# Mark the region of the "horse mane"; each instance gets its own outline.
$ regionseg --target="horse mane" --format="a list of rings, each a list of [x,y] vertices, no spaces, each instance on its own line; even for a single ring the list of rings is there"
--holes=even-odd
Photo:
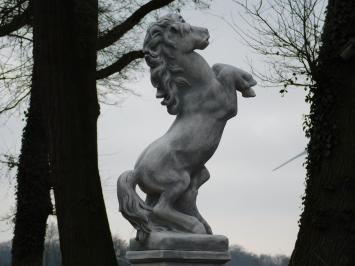
[[[174,57],[172,52],[175,48],[175,43],[168,38],[167,30],[169,26],[174,24],[178,29],[178,34],[182,35],[186,34],[188,30],[183,24],[185,22],[182,17],[176,14],[172,14],[165,16],[150,26],[146,35],[143,46],[143,51],[145,55],[145,59],[150,69],[152,85],[159,91],[164,91],[164,99],[162,104],[167,106],[169,114],[175,115],[179,113],[180,107],[180,101],[178,95],[178,91],[179,87],[191,85],[186,79],[178,75],[179,73],[183,72],[183,69],[174,63]]]

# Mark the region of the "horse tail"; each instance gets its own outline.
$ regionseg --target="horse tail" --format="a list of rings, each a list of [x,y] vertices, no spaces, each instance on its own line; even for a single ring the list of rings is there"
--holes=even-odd
[[[149,214],[152,210],[152,208],[145,204],[145,203],[138,195],[135,190],[137,183],[138,177],[134,171],[126,171],[119,176],[117,183],[117,195],[119,203],[119,210],[126,219],[132,224],[135,229],[140,230],[148,234],[151,230],[148,225],[148,218]]]

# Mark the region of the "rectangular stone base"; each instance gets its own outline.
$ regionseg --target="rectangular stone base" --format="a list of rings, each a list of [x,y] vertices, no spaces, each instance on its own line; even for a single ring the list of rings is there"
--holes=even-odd
[[[153,263],[133,264],[130,265],[139,266],[220,266],[225,264],[215,264],[197,263],[193,263],[191,262],[187,263],[169,262],[151,262]]]
[[[138,266],[219,266],[223,265],[230,260],[230,255],[228,251],[224,252],[206,251],[193,251],[171,250],[147,250],[143,251],[128,251],[126,254],[127,259],[130,261],[131,265]]]

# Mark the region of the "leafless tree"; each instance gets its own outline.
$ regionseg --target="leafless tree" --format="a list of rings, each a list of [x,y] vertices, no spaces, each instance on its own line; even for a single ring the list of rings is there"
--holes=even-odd
[[[31,59],[31,48],[32,44],[31,35],[31,27],[28,26],[28,22],[29,12],[28,1],[18,0],[5,0],[0,5],[0,89],[0,114],[13,109],[24,99],[28,96],[32,64]]]
[[[58,226],[56,221],[52,220],[47,224],[45,242],[45,246],[43,256],[43,266],[60,265],[61,265],[61,256],[59,246],[59,239]]]
[[[259,76],[262,80],[271,85],[280,85],[284,87],[280,92],[285,92],[288,86],[298,86],[309,90],[306,100],[310,105],[310,112],[304,123],[306,134],[310,139],[307,149],[308,157],[305,165],[307,170],[305,194],[302,198],[303,208],[299,224],[300,228],[289,265],[336,265],[349,266],[355,264],[354,246],[354,207],[355,209],[353,178],[355,171],[353,161],[354,155],[354,135],[355,75],[354,44],[355,4],[354,0],[284,0],[266,1],[258,0],[256,4],[251,5],[249,1],[234,0],[239,7],[243,7],[250,20],[244,19],[249,28],[246,30],[235,23],[230,23],[241,38],[258,53],[265,57],[270,66],[270,71]]]
[[[241,17],[245,24],[240,25],[232,18],[226,21],[245,44],[253,49],[257,54],[261,55],[265,62],[266,71],[253,70],[264,86],[279,87],[281,93],[287,92],[287,88],[291,86],[301,87],[306,89],[313,85],[315,81],[316,69],[318,55],[321,42],[321,34],[324,22],[326,0],[258,0],[254,1],[248,0],[233,0],[237,6],[242,8]]]

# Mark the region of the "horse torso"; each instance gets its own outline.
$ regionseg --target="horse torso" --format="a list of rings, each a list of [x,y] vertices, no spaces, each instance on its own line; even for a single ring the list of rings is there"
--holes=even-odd
[[[223,131],[226,124],[227,120],[236,115],[237,109],[236,92],[225,88],[218,80],[213,79],[209,86],[201,90],[195,90],[191,88],[191,92],[184,100],[183,106],[190,106],[190,108],[183,110],[177,117],[167,133],[147,147],[138,160],[135,168],[143,167],[146,172],[148,167],[151,171],[167,171],[171,169],[179,168],[191,172],[203,166],[209,160],[216,150],[220,142]],[[200,91],[201,93],[194,94],[193,91]]]

